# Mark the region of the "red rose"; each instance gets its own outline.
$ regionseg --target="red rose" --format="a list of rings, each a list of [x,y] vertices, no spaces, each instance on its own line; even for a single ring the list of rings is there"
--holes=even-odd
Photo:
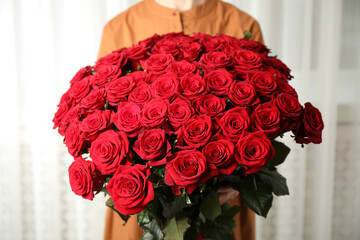
[[[146,48],[144,46],[138,45],[136,45],[125,49],[124,52],[124,53],[127,57],[132,69],[137,69],[138,65],[139,65],[139,61],[147,58]]]
[[[235,158],[239,164],[245,168],[245,175],[254,173],[263,169],[266,163],[270,161],[271,158],[275,155],[275,151],[270,141],[263,132],[247,133],[245,131],[243,135],[237,143],[235,147]]]
[[[144,82],[141,82],[137,84],[137,85],[130,94],[127,101],[135,103],[141,107],[139,108],[143,108],[144,105],[149,102],[153,99],[152,93],[152,89],[151,88],[148,84]]]
[[[271,67],[273,67],[278,70],[283,74],[285,75],[288,80],[292,79],[293,77],[290,73],[291,71],[283,62],[275,57],[268,57],[266,58],[265,59],[267,64]]]
[[[88,95],[84,98],[81,100],[80,104],[79,104],[81,108],[85,109],[86,111],[91,112],[96,111],[94,110],[103,108],[106,102],[105,97],[105,90],[102,88],[95,88],[97,89],[92,89]]]
[[[144,69],[148,72],[158,75],[165,73],[166,69],[170,63],[174,61],[174,57],[170,54],[152,54],[147,60],[141,61],[140,62],[141,65],[143,69]]]
[[[289,94],[296,98],[298,98],[297,92],[296,91],[293,87],[288,84],[288,81],[284,80],[280,80],[282,81],[278,81],[278,88],[279,92],[281,92]]]
[[[143,82],[148,83],[150,83],[150,78],[148,74],[146,72],[142,71],[135,71],[130,73],[126,76],[132,77],[134,82],[137,84],[143,81]]]
[[[151,37],[143,40],[138,43],[139,45],[145,47],[146,50],[150,49],[153,45],[154,44],[160,39],[161,39],[160,35],[156,34],[155,34]]]
[[[181,97],[187,100],[192,100],[197,98],[204,92],[205,88],[205,82],[203,78],[199,75],[191,73],[186,73],[180,80],[180,91]]]
[[[125,65],[127,61],[127,59],[123,52],[123,49],[119,49],[121,50],[114,51],[111,53],[101,58],[97,61],[95,67],[93,68],[99,68],[99,66],[104,65],[113,65],[119,67],[121,67]]]
[[[238,39],[236,43],[244,49],[252,51],[263,55],[266,56],[270,51],[265,45],[257,41],[254,41],[246,39]]]
[[[69,180],[72,191],[77,195],[81,196],[85,199],[92,200],[94,197],[94,191],[98,191],[101,190],[105,179],[104,178],[99,171],[97,171],[93,162],[91,161],[87,161],[80,156],[80,157],[75,158],[75,160],[70,166],[68,170],[69,174]]]
[[[132,90],[135,86],[135,82],[131,76],[124,76],[112,81],[111,81],[106,85],[105,90],[107,95],[107,99],[111,105],[117,105],[121,102],[126,101],[126,97],[130,94]]]
[[[173,73],[170,73],[159,76],[151,85],[151,86],[153,90],[153,94],[155,98],[160,98],[169,99],[170,101],[175,97],[178,90],[179,81],[177,75]]]
[[[81,123],[80,130],[81,128],[83,138],[86,140],[92,141],[96,139],[99,133],[107,129],[109,124],[111,111],[109,110],[104,111],[100,110],[98,110],[93,113],[87,116]]]
[[[183,100],[179,98],[178,97],[175,101],[170,104],[168,111],[168,117],[172,128],[176,131],[186,122],[190,119],[193,114],[193,111],[189,104]]]
[[[222,68],[226,68],[234,64],[231,57],[222,52],[210,52],[202,55],[199,62],[200,66],[207,72],[209,72],[213,70]]]
[[[229,175],[234,171],[238,164],[237,163],[233,157],[234,148],[234,144],[231,142],[227,140],[216,140],[218,141],[213,141],[206,145],[202,150],[202,152],[206,158],[207,161],[212,164],[215,165],[218,171],[223,174]]]
[[[141,110],[139,106],[137,104],[133,103],[123,103],[118,106],[118,110],[117,113],[113,113],[111,117],[111,120],[119,130],[124,132],[126,133],[128,137],[132,138],[137,136],[141,128]]]
[[[90,84],[94,86],[102,87],[106,85],[109,81],[117,79],[121,74],[121,68],[117,67],[119,66],[109,65],[100,65],[96,70],[95,74],[90,78]]]
[[[108,130],[108,131],[101,133],[96,140],[92,142],[91,147],[89,150],[91,159],[92,159],[96,166],[100,171],[103,175],[113,174],[120,165],[125,165],[127,160],[125,155],[127,155],[129,151],[129,144],[128,139],[125,133],[121,132],[115,132],[112,130]]]
[[[91,66],[87,66],[85,67],[80,69],[75,75],[70,82],[71,85],[74,84],[74,83],[79,81],[85,77],[92,75],[91,74]]]
[[[259,103],[260,103],[260,101],[256,93],[256,91],[252,84],[251,84],[247,82],[239,81],[234,81],[231,86],[229,90],[229,98],[232,102],[233,104],[238,106],[245,107],[253,106]]]
[[[168,108],[169,103],[160,98],[158,99],[154,99],[146,104],[143,109],[142,115],[142,119],[141,121],[143,126],[153,128],[160,127],[165,121],[167,116]]]
[[[75,105],[75,106],[68,110],[64,116],[62,117],[61,122],[59,126],[59,133],[63,136],[65,133],[66,129],[70,123],[76,120],[77,122],[81,117],[81,111],[79,105]]]
[[[195,42],[192,42],[188,43],[182,43],[179,47],[183,57],[183,59],[190,61],[195,61],[197,60],[202,49],[202,45],[199,43]]]
[[[204,34],[201,38],[201,42],[203,45],[205,49],[205,52],[216,52],[221,48],[222,44],[225,41],[221,38],[215,37],[209,36],[211,35]],[[195,38],[200,36],[198,35],[199,36],[195,36]]]
[[[169,73],[174,73],[178,75],[179,77],[183,76],[187,73],[192,73],[196,72],[198,68],[197,67],[196,65],[187,61],[181,60],[183,61],[175,61],[170,64],[167,68],[166,71]]]
[[[58,128],[56,127],[60,126],[61,122],[63,118],[69,110],[69,108],[68,104],[64,103],[60,103],[58,106],[58,109],[54,116],[53,120],[52,121],[54,124],[53,129]]]
[[[211,171],[210,167],[207,162],[205,156],[200,152],[196,150],[187,150],[183,151],[177,152],[168,157],[165,169],[165,175],[164,180],[166,185],[171,186],[174,193],[177,195],[181,194],[180,188],[184,188],[188,194],[191,194],[200,184],[204,183],[212,177],[216,175],[216,171]]]
[[[203,95],[198,99],[194,101],[195,109],[196,111],[199,115],[204,114],[208,116],[213,117],[225,110],[226,104],[225,100],[216,96],[211,94],[206,94],[208,95]]]
[[[322,141],[322,131],[324,127],[324,125],[320,111],[311,104],[312,103],[306,102],[305,106],[301,120],[298,123],[296,127],[292,130],[295,135],[295,140],[297,143],[306,144],[311,143],[309,142],[316,143],[321,143]]]
[[[276,77],[270,73],[268,72],[259,72],[261,71],[257,72],[251,77],[250,82],[252,84],[256,91],[259,97],[264,100],[271,100],[274,95],[277,88],[277,84]]]
[[[266,102],[268,103],[261,104],[256,107],[253,112],[251,116],[252,123],[251,128],[252,131],[263,131],[266,135],[268,137],[275,137],[279,135],[284,130],[286,126],[280,124],[280,113],[276,106],[272,103],[270,102]]]
[[[274,103],[280,112],[280,113],[284,118],[289,119],[293,121],[297,121],[299,118],[301,114],[303,109],[297,98],[289,94],[285,93],[281,93],[274,99]]]
[[[243,71],[248,71],[259,70],[261,67],[263,63],[262,57],[258,54],[254,52],[246,50],[235,50],[232,55],[235,64],[234,68],[236,72],[243,73]]]
[[[152,48],[151,50],[152,54],[171,54],[172,56],[176,56],[179,52],[178,45],[179,44],[171,40],[166,39],[162,39],[157,42],[156,43]]]
[[[133,149],[142,159],[150,161],[148,163],[149,166],[157,166],[162,165],[166,163],[165,157],[171,150],[170,144],[165,135],[165,131],[161,129],[152,129],[148,130],[145,130],[139,134],[139,136],[135,143]]]
[[[228,139],[229,140],[235,143],[237,142],[244,131],[247,130],[250,126],[250,119],[248,114],[244,107],[236,107],[226,111],[225,114],[219,119],[218,117],[217,121],[222,131],[223,135],[227,137]]]
[[[190,147],[195,148],[199,148],[207,144],[209,141],[211,137],[213,128],[212,126],[212,122],[211,118],[205,115],[197,115],[184,123],[181,129],[177,138],[180,146],[184,146],[184,142],[185,143]]]
[[[221,96],[227,95],[230,86],[233,81],[233,75],[224,69],[219,69],[210,72],[206,74],[204,78],[206,82],[206,86],[207,90],[216,95]]]
[[[75,100],[76,102],[80,102],[90,91],[89,77],[86,77],[78,81],[71,85],[71,86],[68,92],[69,92],[69,96]]]
[[[84,142],[81,136],[81,132],[79,124],[79,121],[74,121],[70,123],[70,124],[67,128],[65,134],[64,142],[68,149],[68,152],[73,156],[77,156],[81,155],[81,151],[84,144]]]
[[[151,181],[147,180],[147,178],[151,173],[149,167],[142,165],[137,165],[133,166],[119,166],[119,167],[114,175],[110,180],[106,187],[108,191],[112,198],[114,205],[115,209],[124,215],[129,215],[136,214],[144,210],[146,205],[154,199],[154,191],[153,186]]]

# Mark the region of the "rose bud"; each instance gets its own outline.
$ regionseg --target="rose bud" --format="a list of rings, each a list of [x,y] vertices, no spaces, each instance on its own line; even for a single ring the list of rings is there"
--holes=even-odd
[[[309,142],[316,143],[321,143],[322,141],[322,131],[324,127],[324,125],[320,111],[316,108],[312,106],[312,104],[308,102],[309,103],[305,103],[305,107],[303,113],[302,118],[298,123],[294,129],[292,130],[295,135],[295,140],[297,143],[306,144],[311,143]]]
[[[83,197],[85,199],[92,200],[94,197],[94,191],[98,191],[101,190],[105,179],[104,178],[99,171],[95,168],[95,164],[91,161],[87,161],[80,156],[75,158],[75,160],[69,167],[69,180],[71,187],[72,191],[76,194]]]

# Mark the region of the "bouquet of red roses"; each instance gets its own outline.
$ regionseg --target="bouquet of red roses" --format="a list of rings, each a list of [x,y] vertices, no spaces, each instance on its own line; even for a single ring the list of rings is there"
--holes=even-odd
[[[200,236],[207,239],[231,239],[231,232],[235,225],[232,218],[239,210],[237,206],[230,207],[227,203],[220,206],[217,191],[222,186],[230,186],[239,191],[245,205],[259,215],[266,216],[272,204],[273,195],[288,195],[286,179],[277,172],[276,166],[284,161],[290,149],[274,139],[291,130],[296,142],[301,144],[320,143],[323,124],[320,112],[308,102],[304,107],[299,103],[297,93],[289,84],[291,77],[289,68],[276,57],[269,56],[269,49],[260,43],[246,39],[238,39],[221,34],[214,37],[204,34],[196,34],[192,37],[177,32],[149,38],[132,47],[120,49],[98,60],[95,65],[81,68],[71,81],[69,90],[62,96],[53,121],[74,160],[69,168],[70,184],[74,193],[90,200],[101,191],[110,196],[107,205],[117,211],[126,223],[128,215],[138,214],[138,222],[144,231],[143,239],[195,239]]]

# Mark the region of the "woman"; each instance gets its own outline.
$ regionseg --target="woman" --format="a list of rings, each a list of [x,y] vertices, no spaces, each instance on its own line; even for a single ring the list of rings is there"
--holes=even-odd
[[[254,18],[230,4],[222,2],[219,0],[144,0],[116,16],[105,25],[102,38],[98,57],[101,57],[117,49],[124,47],[129,47],[146,38],[151,37],[154,33],[163,34],[171,32],[183,32],[189,35],[198,32],[214,35],[218,33],[222,33],[239,38],[243,37],[243,32],[248,29],[252,34],[252,40],[263,42],[261,30],[258,23]],[[241,206],[241,211],[235,217],[236,227],[233,233],[234,240],[255,240],[255,220],[254,213],[250,210],[242,205],[241,199],[238,195],[238,192],[228,187],[224,187],[219,190],[219,199],[221,203],[227,202],[229,199],[231,205],[237,205]],[[122,226],[122,221],[116,213],[108,209],[106,220],[104,238],[106,240],[113,240],[117,239],[126,240],[139,240],[142,234],[142,230],[137,224],[136,216],[131,217],[125,226]]]

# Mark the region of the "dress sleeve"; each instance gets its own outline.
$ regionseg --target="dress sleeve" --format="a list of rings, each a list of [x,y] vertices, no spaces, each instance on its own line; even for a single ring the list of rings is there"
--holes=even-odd
[[[98,59],[112,52],[116,47],[113,34],[113,31],[110,24],[108,22],[104,27],[103,29],[101,41],[98,54]]]
[[[250,29],[252,35],[252,39],[251,40],[257,41],[263,44],[264,44],[263,36],[262,33],[259,23],[255,20],[251,27],[251,31]]]

